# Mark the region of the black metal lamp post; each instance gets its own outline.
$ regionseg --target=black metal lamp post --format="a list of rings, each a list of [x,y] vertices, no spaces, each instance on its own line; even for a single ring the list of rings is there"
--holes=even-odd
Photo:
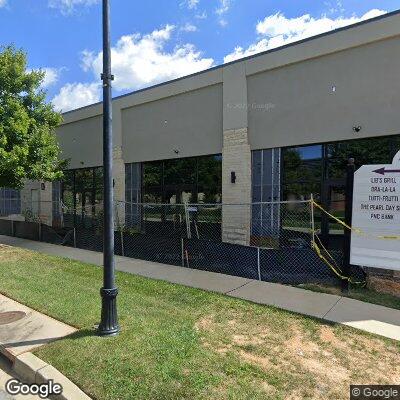
[[[104,280],[102,289],[100,290],[102,301],[101,321],[98,328],[99,335],[104,336],[116,335],[121,330],[118,323],[116,299],[118,291],[115,285],[114,242],[113,188],[112,166],[113,160],[112,125],[112,102],[111,83],[113,79],[111,72],[110,26],[110,11],[109,0],[103,0],[103,72],[101,76],[103,83],[103,156],[104,178],[104,211],[103,244],[104,248],[103,253],[104,265],[103,280]]]

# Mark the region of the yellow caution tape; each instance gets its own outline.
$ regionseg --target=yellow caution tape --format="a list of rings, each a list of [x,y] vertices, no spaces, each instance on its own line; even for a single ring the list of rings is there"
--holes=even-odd
[[[349,277],[342,275],[340,268],[336,267],[322,254],[321,250],[315,241],[313,239],[312,243],[312,247],[316,252],[320,259],[325,262],[328,266],[334,273],[338,277],[343,280],[347,280],[349,283],[357,285],[364,285],[367,283],[364,281],[355,281],[350,277]],[[336,262],[326,249],[321,242],[321,247],[323,247],[326,252],[336,265]],[[320,241],[320,240],[317,235],[318,240]],[[337,271],[338,268],[340,272]]]
[[[362,231],[361,229],[352,227],[347,224],[343,221],[333,215],[326,210],[320,205],[314,201],[312,201],[313,206],[314,205],[327,215],[347,229],[360,235],[363,236],[367,237],[380,239],[385,240],[400,240],[400,236],[398,235],[389,235],[391,236],[385,235],[377,236],[368,234],[368,233]]]

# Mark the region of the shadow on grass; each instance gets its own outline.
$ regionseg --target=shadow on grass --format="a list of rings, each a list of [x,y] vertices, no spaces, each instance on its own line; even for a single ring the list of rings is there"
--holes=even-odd
[[[68,336],[67,339],[76,340],[82,339],[90,337],[99,337],[96,327],[91,329],[82,329],[75,332]]]

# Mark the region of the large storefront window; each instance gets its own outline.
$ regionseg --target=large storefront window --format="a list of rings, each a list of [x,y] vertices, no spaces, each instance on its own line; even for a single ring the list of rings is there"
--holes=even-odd
[[[0,188],[0,216],[6,216],[14,214],[21,214],[21,200],[20,191],[18,190],[7,188]]]
[[[142,164],[142,201],[146,203],[166,203],[170,204],[189,203],[220,203],[222,196],[222,159],[221,155],[167,160],[163,161],[148,162]]]
[[[283,200],[301,200],[308,199],[312,192],[317,199],[320,197],[321,190],[320,189],[323,170],[323,145],[314,145],[311,146],[287,148],[282,150],[283,162],[282,179],[282,188]]]
[[[92,221],[95,216],[102,209],[103,203],[103,167],[97,167],[95,168],[88,168],[65,171],[63,180],[61,186],[61,198],[68,211],[66,214],[71,218],[73,218],[73,223],[86,222],[84,223]]]
[[[281,197],[280,175],[281,167],[281,153],[280,149],[269,149],[263,150],[253,151],[252,158],[252,200],[253,204],[252,209],[252,234],[256,236],[275,235],[279,232],[279,207],[266,204],[258,204],[262,202],[279,202]]]
[[[330,213],[340,218],[344,218],[345,206],[345,191],[346,167],[349,158],[354,158],[356,167],[366,164],[390,164],[394,156],[400,149],[400,136],[395,136],[386,137],[361,139],[339,142],[288,148],[282,149],[282,200],[307,200],[312,192],[315,200],[319,201]],[[343,230],[341,226],[330,221],[326,216],[316,212],[316,226],[327,244],[332,247],[340,247],[342,238]]]

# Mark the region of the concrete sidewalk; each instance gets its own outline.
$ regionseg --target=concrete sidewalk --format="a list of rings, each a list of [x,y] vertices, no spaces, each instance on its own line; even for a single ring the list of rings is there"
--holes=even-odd
[[[0,294],[0,352],[5,355],[8,359],[13,360],[20,354],[25,353],[52,341],[54,341],[76,332],[76,329],[21,304]]]
[[[116,256],[116,270],[188,286],[221,293],[237,298],[248,300],[256,303],[274,306],[286,310],[350,326],[365,331],[400,341],[400,310],[396,310],[339,296],[314,292],[289,286],[220,274],[145,261]],[[102,266],[102,254],[86,250],[71,248],[0,235],[0,243],[37,251],[97,265]]]

